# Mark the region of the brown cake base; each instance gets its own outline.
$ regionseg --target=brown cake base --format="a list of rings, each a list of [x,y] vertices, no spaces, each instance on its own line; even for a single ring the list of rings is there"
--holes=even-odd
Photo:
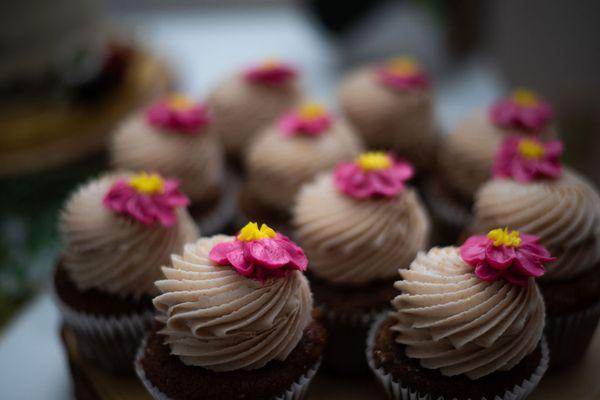
[[[301,340],[284,362],[273,360],[260,369],[216,372],[204,368],[185,366],[177,356],[171,355],[169,347],[163,344],[163,338],[154,331],[149,336],[143,353],[139,361],[147,380],[162,393],[174,400],[200,399],[207,400],[233,399],[256,400],[269,399],[282,394],[307,372],[317,364],[322,355],[326,339],[326,331],[318,322],[313,321],[305,331]]]
[[[574,366],[579,362],[585,353],[596,330],[600,317],[600,264],[572,280],[551,282],[540,280],[538,284],[545,300],[547,316],[546,325],[546,334],[551,353],[550,368],[555,370]]]
[[[542,359],[541,344],[530,354],[525,357],[520,363],[509,371],[498,371],[474,381],[463,375],[448,377],[443,375],[438,371],[421,367],[418,360],[410,358],[405,355],[405,346],[395,343],[395,333],[389,329],[395,322],[393,318],[387,318],[375,333],[372,356],[376,368],[381,368],[388,374],[392,376],[394,381],[398,381],[422,394],[430,394],[432,399],[436,399],[441,396],[446,399],[466,400],[471,399],[493,399],[497,395],[502,396],[507,390],[511,392],[514,387],[530,377],[537,369]]]
[[[323,315],[323,320],[328,332],[329,339],[324,356],[323,368],[331,372],[341,374],[368,374],[368,367],[365,356],[365,346],[368,330],[376,315],[390,307],[390,301],[399,293],[393,286],[394,280],[388,280],[378,281],[359,286],[349,285],[334,285],[313,275],[309,275],[315,303]]]

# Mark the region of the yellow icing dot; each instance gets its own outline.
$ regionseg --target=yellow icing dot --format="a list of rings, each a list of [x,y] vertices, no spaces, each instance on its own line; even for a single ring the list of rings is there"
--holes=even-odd
[[[273,238],[276,236],[276,232],[271,228],[267,225],[263,223],[259,230],[257,222],[249,222],[241,229],[237,237],[238,240],[242,241],[246,241],[257,240],[267,238]]]
[[[163,178],[159,175],[155,173],[149,174],[143,171],[142,173],[132,176],[129,181],[130,186],[131,186],[141,193],[148,194],[153,194],[162,193],[164,189],[164,182]]]
[[[404,56],[396,57],[389,61],[388,60],[387,66],[388,70],[394,74],[402,76],[407,76],[416,74],[420,71],[420,67],[417,61],[410,57]]]
[[[519,231],[515,230],[509,232],[507,227],[503,228],[505,229],[499,228],[489,231],[486,237],[493,241],[493,245],[496,247],[502,246],[511,247],[519,247],[521,244],[521,240],[520,236]]]
[[[268,70],[280,67],[282,63],[279,59],[275,58],[269,58],[265,60],[260,64],[260,68],[263,69]]]
[[[357,162],[360,167],[361,168],[366,171],[378,170],[382,170],[387,169],[391,167],[393,163],[391,157],[387,153],[380,151],[372,151],[363,153],[358,157]]]
[[[532,107],[538,105],[538,97],[534,91],[528,89],[518,88],[513,91],[511,97],[514,103],[523,107]]]
[[[183,111],[192,107],[193,103],[190,98],[182,94],[173,94],[175,95],[170,95],[167,101],[169,108],[180,111]]]
[[[543,157],[545,153],[544,147],[539,143],[533,140],[529,139],[522,139],[519,143],[518,147],[518,151],[521,156],[528,159],[538,159]]]
[[[298,116],[303,120],[311,120],[325,116],[326,112],[325,108],[320,104],[316,102],[309,102],[300,106],[298,112]]]

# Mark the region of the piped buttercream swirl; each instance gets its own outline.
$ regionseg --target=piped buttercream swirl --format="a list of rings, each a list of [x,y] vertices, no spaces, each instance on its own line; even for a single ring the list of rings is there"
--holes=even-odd
[[[396,282],[395,287],[403,292],[393,300],[397,322],[392,329],[397,332],[396,341],[406,346],[406,355],[419,361],[424,368],[439,370],[445,376],[465,375],[471,379],[477,379],[497,371],[509,370],[515,366],[526,356],[535,350],[542,335],[545,313],[543,299],[536,284],[532,283],[526,287],[515,286],[504,280],[489,282],[481,280],[473,273],[473,268],[462,261],[457,247],[432,248],[428,253],[420,253],[407,270],[400,270],[401,280]]]
[[[200,238],[197,242],[185,245],[183,255],[173,255],[171,266],[163,268],[165,279],[155,282],[161,294],[153,300],[159,314],[158,319],[166,325],[160,332],[174,355],[178,356],[186,365],[198,366],[217,371],[228,371],[240,369],[255,369],[263,367],[271,360],[285,360],[301,339],[304,330],[310,322],[313,302],[308,282],[300,271],[292,271],[283,278],[274,278],[263,282],[243,276],[230,266],[217,266],[209,259],[209,253],[216,244],[232,241],[234,237],[219,235],[208,238]]]

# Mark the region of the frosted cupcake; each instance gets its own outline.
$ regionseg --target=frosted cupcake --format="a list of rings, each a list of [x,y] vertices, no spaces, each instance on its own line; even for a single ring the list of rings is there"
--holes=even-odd
[[[410,164],[397,160],[383,151],[363,153],[355,162],[338,165],[334,172],[320,175],[312,182],[304,186],[298,196],[293,215],[294,234],[311,261],[311,281],[317,305],[323,312],[331,338],[327,349],[326,360],[336,370],[346,372],[365,370],[364,347],[367,329],[376,314],[389,307],[389,302],[395,295],[392,284],[399,268],[407,268],[418,252],[428,246],[430,225],[428,216],[416,191],[405,185],[414,173]]]
[[[452,242],[457,239],[457,234],[467,226],[472,218],[471,209],[474,195],[479,186],[491,177],[492,166],[497,149],[504,138],[509,135],[517,135],[535,138],[552,138],[556,136],[551,126],[554,113],[552,107],[532,91],[524,89],[515,89],[511,96],[495,103],[485,112],[479,112],[460,123],[455,130],[443,138],[438,153],[438,169],[436,177],[428,182],[425,193],[428,202],[432,211],[436,226],[441,231],[439,235],[442,242]]]
[[[367,352],[369,365],[391,399],[500,399],[524,399],[536,386],[547,369],[549,358],[547,346],[542,336],[544,325],[544,302],[534,278],[544,275],[544,264],[553,259],[548,251],[538,243],[538,238],[514,231],[494,229],[486,235],[470,237],[461,247],[432,248],[428,253],[421,252],[407,269],[399,270],[401,279],[394,285],[401,293],[393,301],[394,311],[388,315],[382,315],[370,331]]]
[[[286,113],[273,125],[260,134],[248,149],[246,162],[247,180],[240,199],[240,208],[247,218],[264,220],[285,230],[294,199],[301,185],[311,180],[317,173],[329,170],[341,162],[353,160],[362,149],[354,132],[344,120],[335,118],[321,105],[310,102]]]
[[[182,255],[174,255],[171,264],[163,269],[165,278],[155,283],[161,293],[153,300],[158,312],[158,326],[140,349],[136,363],[136,372],[154,399],[186,400],[191,399],[303,399],[309,384],[319,365],[325,339],[324,329],[312,318],[313,301],[308,282],[302,272],[306,270],[308,262],[303,250],[287,238],[263,224],[260,229],[256,223],[249,223],[234,237],[220,235],[200,238],[197,242],[186,245]]]
[[[124,174],[107,175],[83,185],[68,200],[61,215],[60,227],[64,243],[63,256],[56,269],[54,279],[56,299],[66,326],[76,337],[78,349],[83,357],[112,372],[131,372],[134,355],[140,340],[153,323],[152,297],[156,292],[153,282],[161,276],[160,266],[169,260],[171,253],[180,251],[185,243],[196,239],[197,233],[195,226],[185,207],[189,200],[179,191],[177,182],[157,176],[143,173],[138,175]]]
[[[272,60],[267,61],[250,67],[237,73],[220,84],[212,93],[209,98],[209,102],[215,114],[218,135],[221,139],[228,157],[235,165],[240,166],[243,162],[243,154],[253,138],[265,127],[276,120],[283,113],[301,101],[301,92],[298,80],[298,71],[292,66],[283,62]]]
[[[129,170],[151,170],[179,179],[182,191],[191,199],[190,212],[199,223],[202,231],[207,234],[214,233],[223,228],[233,215],[234,209],[233,197],[227,197],[224,190],[224,164],[222,150],[214,131],[212,115],[208,108],[203,104],[195,102],[183,95],[172,95],[155,103],[145,110],[131,117],[122,124],[113,135],[110,148],[112,163],[117,168]]]
[[[343,112],[350,123],[354,126],[368,148],[393,150],[401,156],[410,160],[420,172],[430,168],[434,154],[434,149],[437,138],[434,114],[434,100],[429,77],[420,65],[414,60],[408,57],[398,57],[377,65],[366,67],[352,73],[342,81],[339,91],[339,101]]]
[[[547,273],[539,283],[546,302],[548,318],[547,333],[552,356],[552,367],[571,365],[581,358],[588,346],[600,316],[600,279],[598,275],[600,267],[600,198],[597,191],[590,182],[573,171],[561,167],[560,159],[562,144],[558,141],[545,142],[519,137],[508,137],[503,143],[494,166],[494,178],[483,185],[477,193],[474,209],[475,219],[471,229],[475,232],[483,232],[491,226],[505,226],[538,235],[541,241],[558,259],[549,265]]]

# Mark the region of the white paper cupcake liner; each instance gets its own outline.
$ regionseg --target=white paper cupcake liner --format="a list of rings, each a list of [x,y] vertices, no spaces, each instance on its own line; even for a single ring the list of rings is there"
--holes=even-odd
[[[117,316],[100,316],[77,311],[68,306],[55,293],[54,300],[60,312],[65,325],[73,332],[77,340],[78,349],[86,360],[90,361],[105,370],[116,373],[131,373],[133,369],[133,360],[140,341],[152,327],[154,322],[154,314],[150,310],[139,313],[133,313]]]
[[[380,326],[388,316],[389,313],[382,313],[373,324],[370,328],[367,341],[366,352],[367,361],[370,368],[381,385],[384,389],[389,399],[398,400],[454,400],[452,399],[446,399],[442,396],[435,398],[430,394],[426,393],[421,393],[416,389],[397,381],[382,368],[376,368],[373,357],[373,348],[375,340],[375,336]],[[547,343],[545,338],[542,338],[541,345],[542,356],[538,366],[529,378],[525,379],[519,384],[515,385],[513,389],[502,394],[497,395],[492,399],[484,398],[480,400],[521,400],[527,398],[538,384],[546,371],[549,363],[549,352]]]
[[[319,369],[321,361],[320,360],[295,382],[282,394],[273,398],[273,400],[301,400],[305,399],[311,382]],[[143,357],[148,337],[146,336],[142,341],[137,351],[135,359],[134,367],[136,374],[154,400],[173,400],[163,393],[147,378],[141,362],[142,357]]]

